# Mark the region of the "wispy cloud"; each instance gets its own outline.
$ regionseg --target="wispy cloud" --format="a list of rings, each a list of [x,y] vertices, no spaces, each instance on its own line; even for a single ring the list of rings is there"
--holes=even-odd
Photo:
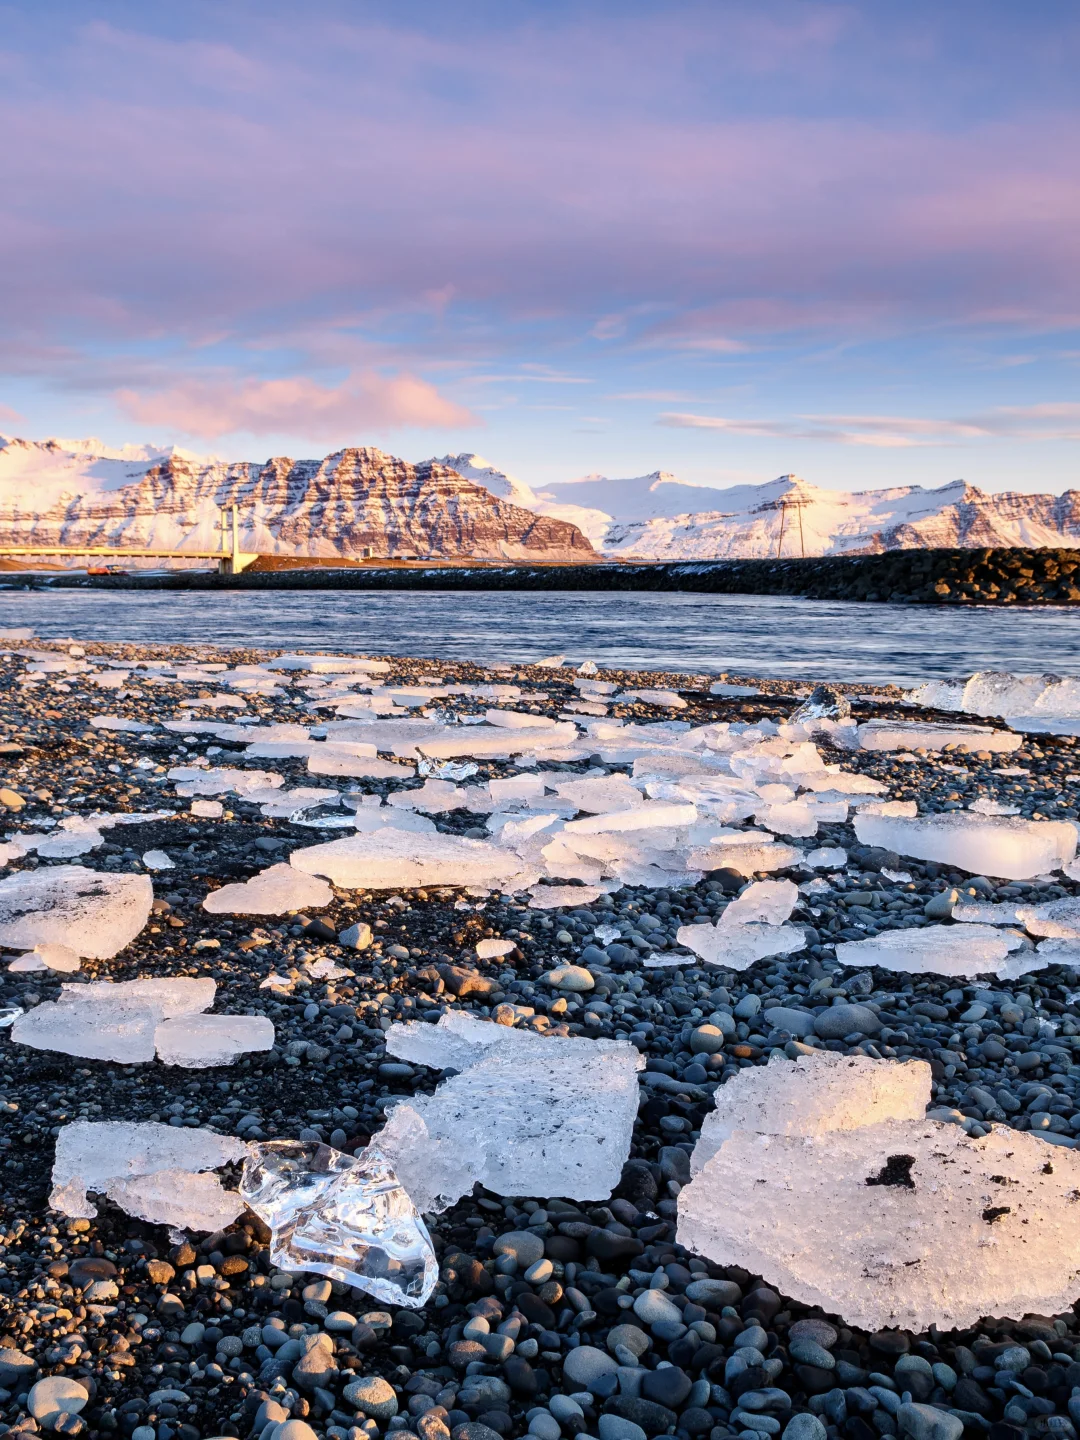
[[[306,377],[266,380],[207,377],[183,378],[167,388],[150,391],[118,390],[115,398],[122,412],[141,423],[210,441],[232,434],[264,435],[289,434],[329,443],[370,429],[429,428],[455,428],[483,423],[468,410],[445,398],[430,383],[409,374],[387,376],[369,372],[354,375],[337,387],[323,386]]]
[[[787,419],[762,419],[721,417],[682,412],[667,412],[658,417],[657,423],[671,428],[713,430],[744,437],[791,439],[883,448],[951,445],[967,441],[1006,439],[1055,441],[1080,439],[1080,402],[1054,402],[1026,406],[1000,407],[985,414],[955,418],[866,415],[806,414]]]

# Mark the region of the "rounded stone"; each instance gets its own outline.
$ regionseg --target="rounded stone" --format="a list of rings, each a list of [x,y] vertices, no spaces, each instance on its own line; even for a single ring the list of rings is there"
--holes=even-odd
[[[618,1367],[617,1362],[608,1354],[593,1346],[581,1345],[567,1353],[563,1363],[563,1375],[573,1383],[587,1389],[604,1376],[616,1374]]]
[[[782,1440],[827,1440],[827,1428],[820,1418],[808,1412],[795,1414],[788,1422],[783,1432]]]
[[[356,1380],[345,1387],[344,1394],[345,1398],[355,1409],[376,1420],[386,1420],[398,1413],[398,1401],[393,1387],[383,1377],[375,1376]]]
[[[322,1322],[325,1329],[330,1332],[339,1332],[344,1333],[351,1332],[357,1323],[356,1317],[346,1311],[338,1310],[329,1313]]]
[[[89,1402],[89,1392],[82,1384],[63,1376],[49,1376],[38,1381],[30,1388],[27,1403],[31,1415],[47,1428],[51,1429],[61,1414],[78,1414]]]
[[[703,1277],[692,1281],[687,1285],[685,1293],[687,1298],[694,1303],[718,1310],[726,1306],[737,1306],[742,1298],[741,1288],[734,1282],[725,1279]]]
[[[600,1440],[647,1440],[645,1429],[633,1422],[613,1414],[602,1414],[597,1421]]]
[[[681,1368],[672,1365],[646,1372],[641,1385],[641,1395],[645,1398],[676,1410],[686,1401],[692,1388],[692,1381]]]
[[[814,1023],[814,1030],[818,1037],[825,1039],[841,1039],[850,1034],[875,1035],[881,1030],[881,1022],[875,1012],[865,1005],[842,1003],[830,1007],[816,1016]]]
[[[837,1343],[838,1334],[835,1328],[824,1320],[809,1318],[794,1322],[788,1329],[789,1340],[809,1340],[826,1349],[830,1349]]]
[[[691,1053],[709,1055],[714,1054],[722,1050],[725,1038],[724,1034],[717,1026],[710,1024],[700,1026],[691,1033],[690,1040]]]
[[[651,1341],[649,1336],[637,1326],[629,1324],[621,1324],[613,1327],[608,1333],[606,1340],[607,1348],[614,1354],[617,1346],[623,1346],[639,1359],[651,1346]]]
[[[274,1436],[274,1440],[319,1440],[315,1430],[303,1420],[294,1418],[283,1423]]]
[[[550,1413],[542,1412],[533,1416],[529,1423],[528,1429],[530,1434],[538,1436],[540,1440],[561,1440],[562,1431],[558,1420]]]
[[[37,1366],[33,1358],[17,1350],[6,1348],[0,1348],[0,1384],[6,1388],[16,1390],[36,1372]]]
[[[517,1261],[519,1269],[527,1269],[544,1257],[544,1239],[527,1231],[511,1231],[503,1234],[495,1240],[493,1248],[496,1255],[508,1255]]]
[[[647,1324],[681,1322],[681,1311],[666,1295],[663,1290],[650,1290],[645,1291],[635,1299],[633,1306],[634,1313]]]
[[[808,1011],[791,1007],[771,1007],[764,1010],[764,1021],[776,1030],[784,1031],[803,1039],[814,1032],[814,1016]]]
[[[563,965],[545,975],[544,979],[555,988],[566,992],[581,993],[592,990],[596,982],[591,972],[583,966]]]

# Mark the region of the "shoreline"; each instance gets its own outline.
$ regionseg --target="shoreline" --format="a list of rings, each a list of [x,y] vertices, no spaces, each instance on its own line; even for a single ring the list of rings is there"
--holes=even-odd
[[[1080,1350],[1078,1316],[983,1321],[952,1330],[868,1332],[776,1292],[768,1277],[702,1260],[677,1241],[678,1199],[716,1086],[803,1054],[807,1043],[765,1016],[773,1007],[808,1020],[811,1044],[838,1054],[928,1062],[937,1106],[970,1134],[1035,1127],[1029,1100],[1052,1096],[1062,1158],[1080,1133],[1080,1024],[1073,967],[1057,964],[1011,981],[838,968],[836,944],[949,921],[952,894],[1002,904],[1078,895],[1077,882],[991,880],[858,843],[849,818],[824,820],[794,847],[842,847],[848,859],[833,872],[799,863],[766,875],[801,887],[789,923],[804,931],[805,948],[737,970],[705,963],[677,940],[680,927],[715,922],[749,878],[716,871],[689,885],[628,883],[578,905],[531,909],[530,895],[447,883],[376,888],[335,883],[329,903],[284,916],[207,913],[203,898],[342,833],[263,813],[263,804],[226,791],[219,816],[196,814],[167,771],[249,767],[282,775],[284,789],[313,785],[390,800],[429,783],[382,747],[378,757],[398,775],[313,778],[302,755],[248,758],[238,735],[164,729],[164,723],[320,726],[356,699],[413,684],[516,687],[519,695],[445,694],[371,721],[376,728],[431,711],[463,744],[493,727],[460,723],[494,708],[577,729],[594,750],[533,763],[480,756],[462,788],[525,774],[568,785],[593,775],[633,778],[634,762],[601,757],[610,739],[585,731],[590,722],[785,725],[812,682],[728,677],[760,695],[709,696],[715,676],[605,670],[590,678],[625,691],[672,692],[681,705],[653,697],[589,702],[572,669],[372,656],[388,666],[370,693],[298,670],[260,671],[281,649],[5,640],[7,647],[75,662],[26,685],[29,661],[0,655],[0,784],[25,802],[4,812],[5,834],[53,833],[65,817],[170,810],[170,817],[110,828],[87,854],[63,861],[110,875],[150,875],[159,905],[141,932],[111,960],[84,959],[78,974],[0,972],[0,1003],[31,1009],[58,998],[61,982],[180,975],[217,981],[216,1013],[269,1015],[275,1046],[211,1070],[90,1060],[16,1044],[0,1029],[1,1137],[0,1336],[47,1375],[91,1387],[83,1433],[114,1437],[164,1425],[176,1440],[254,1434],[283,1416],[330,1440],[553,1440],[563,1410],[573,1425],[559,1434],[728,1440],[748,1433],[742,1396],[783,1393],[761,1411],[780,1428],[804,1415],[803,1440],[862,1440],[860,1398],[882,1379],[972,1436],[1013,1426],[1017,1391],[996,1385],[994,1363],[1008,1340],[1026,1352],[1023,1388],[1066,1416]],[[252,1217],[183,1243],[99,1197],[97,1218],[73,1221],[45,1210],[55,1132],[77,1118],[172,1122],[256,1142],[308,1132],[349,1153],[364,1147],[394,1101],[432,1096],[441,1082],[438,1070],[395,1062],[384,1041],[391,1023],[461,1012],[546,1039],[622,1040],[646,1060],[625,1178],[612,1199],[510,1195],[482,1187],[428,1221],[442,1276],[435,1297],[420,1311],[383,1303],[312,1273],[289,1280],[269,1262],[266,1230]],[[984,799],[1035,817],[1075,819],[1077,747],[1071,737],[1027,736],[1011,754],[836,749],[817,736],[823,759],[941,815]],[[840,684],[859,720],[973,722],[976,717],[910,707],[898,687]],[[95,662],[111,659],[192,667],[189,680],[136,671],[120,686],[94,684]],[[869,1034],[818,1041],[812,1027],[834,1003],[862,1007]],[[436,836],[486,837],[485,814],[460,806],[429,813]],[[26,1385],[0,1368],[0,1417],[23,1440]],[[484,1312],[496,1326],[520,1314],[510,1345],[480,1346],[463,1328]],[[763,1373],[737,1382],[736,1340],[760,1325]],[[377,1378],[384,1408],[367,1422],[353,1385]],[[499,1260],[515,1248],[551,1261],[545,1279]],[[588,989],[561,989],[543,977],[571,965],[589,973]],[[39,872],[55,861],[30,854],[9,860],[3,877]],[[686,1322],[641,1319],[658,1289]],[[642,1349],[636,1367],[613,1355],[619,1324]],[[817,1324],[818,1363],[800,1355],[798,1321]],[[371,943],[361,951],[339,941],[351,925],[371,926]],[[477,943],[505,937],[513,949],[481,960]],[[151,729],[94,728],[104,714]],[[582,1346],[605,1362],[584,1380]],[[142,858],[163,850],[172,868],[155,871]],[[646,957],[679,956],[671,969],[645,968]],[[345,973],[322,979],[311,967],[323,959]],[[270,973],[291,978],[284,990],[260,988]],[[390,1396],[403,1425],[389,1427]],[[273,1335],[298,1341],[294,1356]],[[299,1427],[281,1440],[311,1440]]]

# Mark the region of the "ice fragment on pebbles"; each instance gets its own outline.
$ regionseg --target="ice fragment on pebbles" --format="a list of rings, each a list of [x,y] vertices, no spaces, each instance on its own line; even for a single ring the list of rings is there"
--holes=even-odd
[[[818,869],[841,870],[847,864],[848,856],[846,849],[838,847],[818,847],[808,852],[805,856],[805,863],[812,868]]]
[[[78,1004],[98,1000],[144,1004],[159,1008],[164,1019],[201,1012],[214,1003],[217,982],[210,978],[178,977],[162,977],[120,982],[103,980],[80,984],[66,984],[61,987],[60,1003]]]
[[[747,969],[761,959],[798,952],[807,946],[806,936],[802,930],[792,926],[751,923],[725,925],[722,920],[716,924],[697,924],[680,927],[677,933],[677,942],[691,950],[707,963],[738,971]],[[685,957],[666,955],[662,958],[654,956],[644,962],[646,968],[659,968],[686,964]]]
[[[62,973],[73,973],[79,971],[81,964],[80,957],[68,947],[60,945],[46,945],[37,945],[34,950],[10,963],[8,969],[14,972],[40,970],[49,970]]]
[[[519,879],[524,868],[522,860],[513,852],[486,842],[437,833],[425,834],[387,828],[371,834],[364,833],[292,852],[289,864],[305,873],[325,876],[334,884],[349,888],[413,888],[431,885],[482,885],[502,887]]]
[[[913,1331],[966,1329],[988,1315],[1018,1318],[1030,1313],[1053,1315],[1070,1308],[1080,1282],[1080,1235],[1075,1222],[1075,1197],[1080,1186],[1080,1155],[1003,1126],[973,1140],[958,1126],[928,1120],[898,1120],[810,1135],[732,1134],[679,1196],[679,1243],[722,1266],[741,1266],[800,1303],[840,1315],[848,1325],[873,1332],[886,1327]]]
[[[271,1019],[260,1015],[222,1015],[188,1014],[158,1024],[154,1033],[154,1042],[159,1060],[165,1064],[191,1069],[198,1069],[230,1064],[243,1054],[272,1049],[275,1032]]]
[[[1069,940],[1080,939],[1080,897],[1069,896],[1033,906],[1021,905],[1017,907],[1017,916],[1031,935],[1046,938]]]
[[[919,859],[948,864],[971,873],[1025,880],[1061,868],[1072,860],[1077,850],[1077,829],[1065,821],[1036,821],[1012,817],[982,816],[962,811],[927,815],[887,813],[897,807],[884,807],[876,811],[861,810],[855,820],[856,836],[862,844],[877,846]]]
[[[687,861],[688,868],[704,871],[721,868],[734,870],[748,878],[759,872],[771,872],[788,868],[796,864],[802,857],[802,851],[783,843],[723,843],[690,849]]]
[[[111,959],[138,935],[149,917],[154,891],[148,876],[99,873],[80,866],[64,865],[12,874],[0,880],[0,944],[14,948],[44,944],[62,944],[84,958]]]
[[[983,750],[998,753],[1009,753],[1019,748],[1023,742],[1023,737],[1011,731],[996,730],[989,727],[962,725],[947,725],[913,721],[871,721],[857,727],[860,749],[875,751],[888,751],[908,749],[925,749],[929,751],[941,751],[947,746],[965,746],[974,751]]]
[[[475,947],[478,958],[483,959],[495,958],[513,952],[516,948],[516,941],[498,938],[486,938],[479,941]]]
[[[426,1303],[438,1279],[438,1266],[427,1229],[389,1162],[374,1143],[354,1157],[320,1143],[277,1141],[254,1146],[244,1166],[240,1193],[246,1203],[271,1230],[270,1257],[275,1266],[290,1272],[313,1272],[359,1288],[385,1304],[418,1307]]]
[[[393,1025],[387,1035],[387,1052],[442,1068],[452,1065],[461,1072],[442,1083],[432,1096],[416,1097],[391,1109],[386,1127],[372,1142],[388,1157],[420,1210],[435,1211],[453,1203],[477,1181],[501,1195],[557,1194],[580,1200],[606,1198],[617,1183],[629,1149],[639,1098],[637,1072],[645,1062],[627,1043],[558,1037],[545,1038],[482,1020],[463,1025],[460,1018],[443,1016],[437,1026],[415,1023]]]
[[[326,906],[333,901],[333,890],[326,881],[283,863],[271,866],[245,882],[225,885],[203,898],[203,909],[212,914],[282,915],[291,911]]]
[[[836,946],[836,958],[840,965],[853,968],[872,966],[903,973],[927,973],[969,978],[987,974],[1009,979],[1043,966],[1030,950],[1010,961],[1007,957],[1022,945],[1020,938],[987,925],[962,923],[901,930],[888,930],[865,940],[840,943]]]
[[[778,926],[788,919],[799,898],[797,886],[790,880],[752,882],[723,912],[720,923],[728,925],[760,922]]]
[[[530,890],[529,910],[541,910],[576,907],[591,904],[612,888],[606,882],[602,885],[535,885]]]
[[[241,1140],[200,1129],[179,1128],[154,1122],[100,1122],[78,1121],[63,1126],[57,1136],[49,1206],[73,1218],[93,1219],[97,1213],[86,1192],[106,1194],[138,1217],[149,1218],[139,1206],[154,1210],[153,1221],[197,1230],[215,1230],[234,1219],[244,1207],[241,1198],[224,1191],[219,1182],[188,1184],[196,1175],[247,1156],[248,1146]],[[167,1171],[159,1193],[140,1192],[132,1183],[141,1177],[160,1176]]]
[[[849,1130],[887,1120],[922,1120],[932,1095],[932,1068],[924,1061],[886,1062],[863,1056],[823,1051],[791,1061],[774,1055],[766,1066],[744,1070],[715,1091],[715,1109],[704,1118],[699,1139],[691,1157],[691,1172],[697,1174],[735,1131],[791,1136],[817,1136],[833,1130]]]
[[[154,1057],[154,1032],[161,1019],[161,1010],[135,1000],[89,999],[74,1003],[46,1002],[33,1007],[18,1019],[12,1028],[12,1042],[33,1048],[86,1058],[128,1064],[150,1062]]]
[[[194,817],[210,819],[219,818],[224,814],[223,807],[220,801],[200,799],[194,799],[190,807],[190,812]]]

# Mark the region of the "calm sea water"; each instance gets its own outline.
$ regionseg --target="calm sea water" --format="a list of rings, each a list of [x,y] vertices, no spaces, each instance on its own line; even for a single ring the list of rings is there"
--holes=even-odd
[[[755,596],[590,592],[223,592],[212,594],[82,591],[29,592],[0,590],[0,627],[29,626],[42,638],[264,646],[523,663],[561,652],[574,664],[590,658],[602,667],[679,670],[697,673],[728,671],[741,675],[904,683],[984,669],[1080,674],[1080,611],[1063,609],[943,609]]]

